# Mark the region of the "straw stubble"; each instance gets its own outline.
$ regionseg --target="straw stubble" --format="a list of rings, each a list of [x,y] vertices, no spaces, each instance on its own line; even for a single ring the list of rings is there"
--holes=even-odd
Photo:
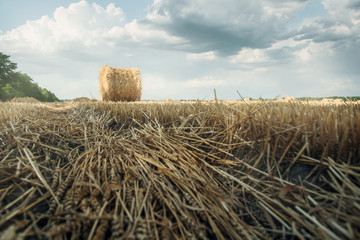
[[[0,227],[1,237],[83,239],[302,239],[359,239],[360,194],[359,143],[360,105],[352,103],[345,105],[302,102],[293,101],[287,102],[181,102],[173,101],[156,103],[98,103],[84,102],[76,103],[65,111],[53,109],[51,103],[46,106],[18,103],[1,103],[0,108],[0,188],[1,214]]]

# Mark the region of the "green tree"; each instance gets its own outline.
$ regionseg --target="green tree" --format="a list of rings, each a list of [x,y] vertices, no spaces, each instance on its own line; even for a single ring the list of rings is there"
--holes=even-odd
[[[5,84],[1,77],[0,78],[0,101],[2,101],[6,100],[4,90],[3,92],[3,88]]]
[[[17,67],[17,64],[10,61],[10,56],[2,53],[0,51],[0,78],[6,81],[11,74],[13,74]]]
[[[0,100],[5,101],[9,100],[15,97],[31,97],[35,98],[40,101],[59,101],[59,99],[51,92],[38,86],[38,84],[34,82],[32,78],[26,74],[19,72],[14,72],[17,68],[17,64],[10,61],[10,56],[0,52]]]
[[[24,93],[23,93],[15,88],[10,84],[6,84],[5,86],[1,88],[4,95],[5,99],[11,99],[15,97],[24,97]]]
[[[44,101],[51,102],[55,101],[59,101],[59,99],[51,92],[44,88],[41,89],[42,93],[43,98],[44,96]]]

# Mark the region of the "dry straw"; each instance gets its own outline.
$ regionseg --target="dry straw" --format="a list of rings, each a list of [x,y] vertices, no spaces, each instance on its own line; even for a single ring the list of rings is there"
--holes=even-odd
[[[172,102],[147,103],[79,102],[69,109],[57,108],[53,104],[0,103],[0,239],[360,239],[360,104],[354,103],[288,102],[188,102],[170,101]]]
[[[11,99],[11,102],[25,102],[32,103],[36,103],[40,102],[40,101],[32,97],[26,97],[20,98],[14,97],[16,98]]]
[[[69,101],[72,102],[95,102],[98,100],[94,99],[91,99],[87,97],[78,97],[80,98],[76,98]]]
[[[100,100],[105,101],[140,101],[141,97],[142,88],[141,81],[141,74],[138,68],[128,68],[124,69],[116,68],[105,65],[100,70],[99,80],[100,84]]]

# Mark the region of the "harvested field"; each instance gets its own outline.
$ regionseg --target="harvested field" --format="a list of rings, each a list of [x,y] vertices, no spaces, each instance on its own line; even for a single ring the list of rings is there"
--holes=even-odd
[[[14,97],[16,98],[11,99],[11,102],[24,102],[31,103],[29,102],[34,103],[40,103],[40,101],[32,97],[24,97],[20,98]]]
[[[78,97],[80,98],[76,98],[69,101],[72,102],[97,102],[97,101],[96,99],[92,99],[85,97]]]
[[[66,239],[360,239],[360,103],[302,102],[297,101],[277,102],[248,101],[244,102],[189,102],[166,101],[162,102],[107,103],[101,102],[74,102],[70,105],[25,103],[0,103],[0,239],[45,239],[49,238]]]

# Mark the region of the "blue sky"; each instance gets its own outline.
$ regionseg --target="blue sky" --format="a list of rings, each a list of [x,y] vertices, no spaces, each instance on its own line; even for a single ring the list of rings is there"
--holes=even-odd
[[[39,0],[14,0],[10,1],[6,0],[0,0],[0,30],[4,31],[8,31],[21,25],[26,23],[27,20],[35,20],[40,18],[44,15],[52,15],[55,9],[61,6],[68,7],[72,3],[77,2],[73,0],[53,0],[49,1]],[[88,0],[87,3],[96,3],[101,6],[104,7],[111,3],[114,3],[122,9],[126,14],[126,19],[131,22],[133,19],[142,18],[146,16],[147,11],[147,7],[151,6],[153,0],[102,0],[98,1],[94,0]]]
[[[302,10],[298,11],[295,15],[295,16],[289,23],[289,27],[294,28],[301,27],[303,21],[306,19],[321,17],[326,17],[330,14],[328,12],[324,7],[324,6],[321,1],[322,0],[312,0],[314,1],[309,1]]]
[[[11,55],[11,59],[18,64],[19,70],[28,74],[41,86],[47,88],[64,100],[83,96],[98,98],[98,72],[101,66],[106,64],[116,67],[137,67],[142,71],[143,85],[143,99],[212,99],[213,88],[217,90],[218,97],[225,99],[238,99],[237,90],[245,97],[308,96],[360,95],[360,69],[357,65],[360,61],[360,7],[359,0],[255,0],[251,1],[229,0],[180,0],[176,1],[164,0],[91,0],[73,1],[69,0],[39,1],[14,0],[10,1],[0,0],[0,52]]]

